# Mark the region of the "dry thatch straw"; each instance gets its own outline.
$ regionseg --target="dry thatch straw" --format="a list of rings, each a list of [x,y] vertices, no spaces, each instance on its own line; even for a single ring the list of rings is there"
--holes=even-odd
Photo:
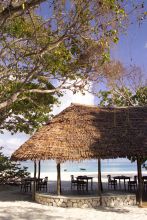
[[[14,160],[38,160],[55,159],[59,161],[76,160],[103,158],[111,158],[131,156],[147,156],[147,106],[143,107],[117,108],[99,108],[95,106],[90,106],[74,104],[67,108],[55,117],[46,125],[40,129],[27,141],[17,150],[13,153],[12,158]]]

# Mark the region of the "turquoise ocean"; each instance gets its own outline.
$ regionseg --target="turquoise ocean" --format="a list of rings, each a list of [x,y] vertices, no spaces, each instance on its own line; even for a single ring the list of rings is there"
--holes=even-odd
[[[117,158],[119,159],[111,159],[101,160],[101,168],[102,172],[108,173],[113,172],[121,173],[130,172],[135,172],[137,171],[137,167],[136,162],[131,163],[131,161],[127,159],[123,159]],[[98,160],[85,160],[81,162],[66,162],[62,164],[61,165],[61,171],[64,172],[87,172],[97,172],[97,166],[98,168],[97,161]],[[44,161],[41,161],[41,172],[45,173],[52,172],[56,172],[56,162],[52,160],[48,160]],[[27,161],[25,162],[21,162],[22,167],[23,166],[27,166],[30,173],[33,173],[34,165],[32,161]],[[146,171],[144,170],[146,169],[142,168],[143,171]]]

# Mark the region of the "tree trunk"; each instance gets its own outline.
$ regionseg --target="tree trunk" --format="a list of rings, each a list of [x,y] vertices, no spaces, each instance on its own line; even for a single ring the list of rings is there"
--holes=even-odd
[[[60,163],[57,163],[57,195],[61,195],[61,176],[60,167]]]
[[[38,179],[40,179],[41,166],[41,161],[39,159],[38,164]]]
[[[35,201],[35,197],[36,187],[36,161],[34,161],[34,175],[33,188],[32,197],[33,201]]]
[[[138,156],[137,160],[137,164],[138,176],[138,196],[139,206],[142,206],[142,192],[143,188],[142,179],[142,172],[141,168],[142,162],[141,164],[141,160]]]

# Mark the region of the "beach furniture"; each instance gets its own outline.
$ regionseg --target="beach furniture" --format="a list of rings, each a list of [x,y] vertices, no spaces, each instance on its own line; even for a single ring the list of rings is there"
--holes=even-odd
[[[82,178],[84,176],[78,176],[75,181],[74,176],[75,175],[71,175],[71,189],[72,191],[73,187],[75,188],[76,186],[77,190],[78,191],[82,191],[80,190],[84,191],[86,189],[87,190],[88,189],[87,186],[87,181],[83,181],[85,180]]]
[[[78,181],[82,181],[86,182],[86,190],[88,191],[89,180],[90,182],[91,180],[91,190],[93,190],[93,177],[90,177],[85,175],[83,176],[78,176],[77,179]]]
[[[74,179],[74,175],[71,175],[71,189],[72,191],[73,187],[77,187],[77,183],[78,181]]]
[[[34,178],[30,177],[29,178],[25,178],[21,180],[20,187],[21,187],[21,191],[26,192],[31,191],[32,189],[32,184],[34,184]],[[46,187],[47,188],[46,180],[45,178],[43,182],[43,178],[35,178],[36,184],[36,189],[37,191],[42,189],[46,189],[46,191],[47,191]],[[41,185],[42,182],[42,187]]]
[[[146,191],[147,191],[147,176],[142,176],[142,182],[143,190]],[[138,180],[138,175],[134,176],[136,177],[136,180]]]
[[[77,190],[79,191],[83,190],[81,191],[85,191],[86,190],[87,192],[87,182],[86,182],[83,180],[78,180],[77,183]]]
[[[38,185],[37,183],[38,187],[37,185],[38,191],[41,191],[42,190],[47,192],[47,189],[48,177],[43,178],[45,179],[40,179],[40,182],[38,179]]]
[[[143,183],[144,191],[147,191],[147,181],[144,181]]]
[[[128,181],[128,190],[130,191],[134,190],[134,192],[137,188],[137,176],[134,176],[134,180],[132,180]]]
[[[144,191],[147,191],[147,176],[142,176],[143,186]]]
[[[78,176],[77,179],[77,190],[83,190],[84,192],[84,190],[88,191],[88,182],[86,178],[88,177],[86,176]]]
[[[115,180],[119,180],[119,187],[121,190],[121,180],[123,180],[124,184],[124,188],[126,191],[126,180],[130,181],[130,177],[122,175],[120,176],[116,176],[112,178]]]
[[[112,180],[111,175],[107,175],[108,181],[108,190],[111,186],[111,190],[112,188],[116,189],[117,187],[117,180]]]
[[[87,176],[78,176],[77,179],[77,190],[84,190],[88,191],[88,183]]]
[[[28,180],[24,179],[21,181],[20,188],[21,186],[21,191],[26,192],[32,191],[31,190],[31,182],[28,178]]]

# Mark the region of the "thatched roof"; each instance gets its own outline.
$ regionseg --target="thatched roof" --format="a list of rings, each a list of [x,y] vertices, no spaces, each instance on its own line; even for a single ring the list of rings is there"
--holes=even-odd
[[[30,159],[33,160],[38,159],[36,160],[54,159],[62,161],[67,160],[78,160],[94,158],[111,158],[131,156],[147,156],[147,106],[143,107],[117,108],[99,108],[95,106],[89,106],[74,104],[67,108],[55,117],[46,125],[40,129],[27,141],[17,150],[13,153],[12,158],[14,160],[26,160]]]

